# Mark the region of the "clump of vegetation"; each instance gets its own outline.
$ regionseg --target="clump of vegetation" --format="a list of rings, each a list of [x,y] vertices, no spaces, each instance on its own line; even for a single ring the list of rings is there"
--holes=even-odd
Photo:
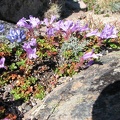
[[[115,1],[110,3],[110,7],[112,12],[120,12],[120,1],[118,0],[119,1]]]
[[[99,29],[91,30],[87,24],[83,26],[78,22],[74,23],[73,21],[61,21],[55,22],[56,18],[55,16],[52,16],[50,20],[46,18],[42,21],[30,15],[29,19],[24,18],[20,19],[17,23],[18,28],[11,28],[7,36],[6,35],[7,42],[0,41],[0,47],[0,89],[8,85],[12,86],[10,92],[13,96],[13,99],[16,100],[21,99],[28,100],[32,97],[43,99],[46,94],[46,91],[49,92],[58,84],[58,79],[62,76],[71,76],[81,71],[81,70],[90,66],[97,60],[102,56],[102,49],[103,47],[115,49],[120,49],[120,40],[119,33],[114,26],[108,25],[110,24],[105,25],[102,29],[98,30]],[[1,25],[0,31],[2,35],[4,29],[3,25]],[[5,113],[4,108],[0,112],[1,117]],[[46,30],[42,33],[42,27]],[[26,31],[22,30],[25,28],[27,29]]]
[[[84,1],[88,6],[88,10],[95,10],[93,11],[97,14],[110,13],[120,12],[120,0],[84,0]]]

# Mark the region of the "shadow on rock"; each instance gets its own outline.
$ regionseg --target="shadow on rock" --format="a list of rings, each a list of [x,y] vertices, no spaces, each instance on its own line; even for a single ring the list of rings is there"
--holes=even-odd
[[[65,5],[65,10],[61,13],[61,17],[64,18],[65,18],[69,17],[72,13],[82,11],[87,11],[87,7],[85,3],[81,0],[66,0]]]
[[[0,19],[8,22],[15,23],[20,19],[23,17],[28,18],[29,18],[29,15],[33,15],[35,17],[39,17],[37,18],[43,19],[44,17],[48,17],[48,19],[52,15],[59,16],[56,18],[60,19],[70,16],[73,12],[77,12],[81,10],[86,9],[86,7],[85,3],[81,0],[40,0],[28,1],[24,0],[14,1],[14,4],[12,0],[1,0],[0,3]],[[51,6],[54,4],[56,6]]]
[[[98,98],[95,102],[93,106],[92,116],[92,120],[120,120],[120,81],[117,81],[113,83],[104,88],[103,90]],[[120,79],[119,77],[118,79]]]

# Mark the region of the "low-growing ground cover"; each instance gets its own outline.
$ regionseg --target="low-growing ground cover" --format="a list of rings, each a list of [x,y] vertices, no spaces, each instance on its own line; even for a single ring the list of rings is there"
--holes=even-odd
[[[111,13],[120,12],[120,0],[83,0],[88,6],[88,10],[93,10],[95,14],[104,14],[109,13],[107,14]]]
[[[47,93],[48,93],[55,87],[59,84],[59,78],[63,76],[71,76],[79,72],[83,69],[85,69],[96,62],[99,62],[99,57],[101,57],[106,49],[120,49],[120,35],[119,31],[117,31],[115,27],[108,24],[104,25],[100,30],[98,29],[92,30],[89,24],[81,25],[80,21],[75,23],[69,20],[65,21],[61,20],[57,22],[55,16],[52,16],[50,21],[46,18],[42,21],[30,15],[29,19],[23,18],[16,23],[16,28],[11,28],[7,36],[2,36],[2,32],[4,31],[4,25],[1,25],[0,28],[1,36],[6,38],[5,43],[4,41],[0,42],[0,85],[1,91],[5,92],[4,87],[9,85],[10,89],[9,88],[10,95],[3,96],[2,100],[7,101],[7,97],[11,97],[11,101],[16,100],[23,99],[24,101],[28,100],[32,97],[43,99]],[[0,119],[12,117],[17,117],[14,115],[7,113],[5,108],[1,105]],[[43,28],[44,26],[44,32]]]

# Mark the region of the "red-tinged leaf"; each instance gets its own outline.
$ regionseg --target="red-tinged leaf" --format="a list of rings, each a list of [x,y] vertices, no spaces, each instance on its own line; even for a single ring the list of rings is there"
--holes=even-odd
[[[5,117],[8,119],[13,120],[17,120],[17,116],[13,114],[10,114],[10,113]]]
[[[0,52],[0,57],[4,56],[4,52]]]
[[[5,112],[5,108],[2,106],[0,106],[0,114]]]
[[[12,80],[16,79],[18,75],[16,74],[11,74],[9,77],[9,79],[13,79]]]
[[[20,66],[20,70],[23,71],[25,70],[25,66]]]
[[[52,43],[52,44],[58,47],[59,45],[59,43],[55,42]]]
[[[26,62],[26,64],[31,65],[33,65],[33,61],[29,59],[27,59]]]
[[[28,91],[30,92],[33,92],[33,87],[32,85],[29,89],[28,87]]]

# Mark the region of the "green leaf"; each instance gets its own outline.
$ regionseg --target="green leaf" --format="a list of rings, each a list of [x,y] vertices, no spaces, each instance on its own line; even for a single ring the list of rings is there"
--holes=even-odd
[[[19,66],[19,67],[25,65],[26,60],[21,59],[21,61],[15,63]]]
[[[18,50],[16,51],[16,55],[19,57],[22,53],[22,51]]]
[[[10,70],[14,70],[18,68],[17,67],[15,63],[12,63],[9,67]]]
[[[118,46],[118,45],[114,43],[111,43],[109,44],[111,48],[116,49],[120,48],[120,46]]]

